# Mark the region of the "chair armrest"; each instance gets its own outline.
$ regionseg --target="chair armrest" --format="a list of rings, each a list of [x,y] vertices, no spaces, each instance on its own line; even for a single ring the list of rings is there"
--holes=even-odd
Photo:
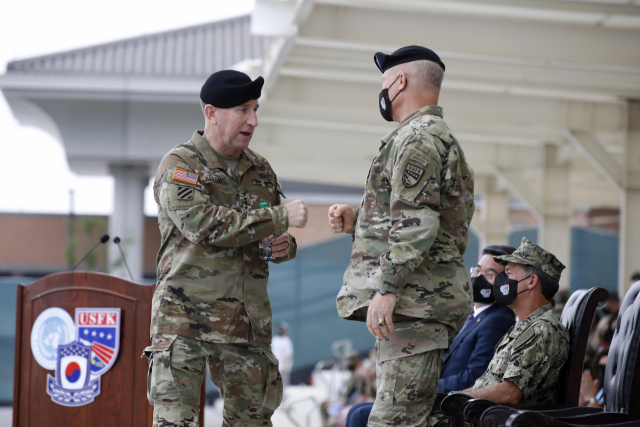
[[[510,427],[567,427],[576,426],[595,425],[603,427],[640,427],[640,421],[627,422],[627,414],[605,412],[575,417],[559,418],[555,418],[549,417],[539,412],[531,411],[520,411],[510,416],[504,425]]]
[[[459,393],[449,393],[442,401],[440,407],[442,414],[448,417],[451,417],[457,414],[463,415],[462,414],[465,404],[473,398],[465,394]]]
[[[571,408],[568,408],[552,410],[546,410],[542,409],[537,411],[547,416],[555,418],[562,417],[571,417],[590,414],[597,413],[601,413],[603,410],[603,408],[597,407],[575,407]]]
[[[623,423],[629,420],[627,414],[614,412],[601,412],[597,413],[594,413],[583,415],[564,417],[555,417],[556,420],[575,425],[598,425]]]
[[[504,426],[511,415],[518,413],[516,409],[506,406],[494,404],[494,406],[489,407],[483,412],[479,414],[477,421],[473,422],[475,426],[490,427]]]
[[[434,401],[433,407],[432,408],[432,412],[436,412],[440,411],[442,400],[448,395],[445,393],[438,392]]]
[[[465,421],[474,425],[478,425],[481,416],[486,409],[493,407],[498,406],[498,404],[489,400],[485,399],[471,399],[466,404],[463,409],[463,414]]]

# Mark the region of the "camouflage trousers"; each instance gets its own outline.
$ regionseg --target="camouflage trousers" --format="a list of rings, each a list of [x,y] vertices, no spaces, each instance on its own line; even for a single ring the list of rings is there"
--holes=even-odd
[[[426,426],[436,395],[444,357],[448,342],[446,327],[438,324],[426,324],[419,322],[396,323],[396,331],[387,339],[376,341],[377,364],[376,368],[377,386],[376,398],[368,422],[368,427],[409,426]]]
[[[271,416],[282,400],[283,387],[277,361],[268,344],[253,342],[238,344],[221,344],[202,341],[175,335],[154,335],[151,346],[146,348],[143,353],[149,358],[148,389],[148,401],[154,405],[153,418],[153,427],[179,426],[184,427],[198,427],[201,387],[205,373],[205,362],[208,366],[210,378],[219,390],[224,401],[223,426],[245,427],[252,426],[272,427]]]

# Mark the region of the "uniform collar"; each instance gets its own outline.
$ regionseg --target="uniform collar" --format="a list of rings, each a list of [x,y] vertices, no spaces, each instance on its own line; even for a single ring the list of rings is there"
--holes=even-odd
[[[413,113],[405,119],[392,131],[384,137],[381,141],[382,143],[380,149],[382,149],[396,134],[396,133],[410,121],[419,116],[426,115],[435,115],[443,118],[443,110],[441,106],[435,105],[427,105]]]
[[[541,316],[547,312],[553,309],[552,303],[547,303],[549,304],[544,305],[533,312],[525,319],[518,324],[514,326],[508,336],[512,338],[516,336],[521,332],[528,328],[534,320]]]
[[[199,130],[193,133],[192,140],[198,149],[212,168],[217,168],[229,173],[229,168],[224,161],[218,157],[204,137],[204,131],[199,131]],[[253,165],[256,165],[257,159],[254,153],[247,149],[248,150],[242,150],[240,157],[240,163],[239,170],[240,176]]]

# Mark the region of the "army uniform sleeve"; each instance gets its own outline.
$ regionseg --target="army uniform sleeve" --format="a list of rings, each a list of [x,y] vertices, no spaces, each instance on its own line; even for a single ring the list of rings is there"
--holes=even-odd
[[[271,260],[272,263],[279,264],[294,259],[296,255],[297,251],[297,243],[295,237],[289,234],[289,250],[286,256]],[[281,197],[284,197],[281,187],[276,178],[276,185],[275,206],[280,206],[282,202]]]
[[[539,388],[551,371],[560,363],[561,367],[564,363],[560,356],[564,349],[554,342],[554,335],[552,331],[545,328],[540,328],[532,325],[520,334],[513,342],[512,353],[503,376],[503,380],[511,381],[523,392],[523,400],[528,399],[533,391]]]
[[[389,249],[381,254],[380,261],[381,276],[378,282],[378,288],[401,294],[409,274],[423,262],[436,238],[440,222],[438,212],[440,204],[439,178],[442,165],[431,136],[425,135],[416,140],[410,137],[404,142],[400,142],[398,155],[388,178],[391,184],[390,209],[391,215],[391,228],[389,232]]]
[[[186,182],[175,179],[176,169],[189,170],[183,163],[167,168],[156,185],[157,196],[160,206],[167,214],[179,231],[183,235],[190,241],[197,244],[227,247],[239,247],[259,240],[272,234],[284,234],[288,228],[288,223],[284,206],[276,206],[249,210],[240,212],[225,206],[213,204],[201,185],[197,182]]]

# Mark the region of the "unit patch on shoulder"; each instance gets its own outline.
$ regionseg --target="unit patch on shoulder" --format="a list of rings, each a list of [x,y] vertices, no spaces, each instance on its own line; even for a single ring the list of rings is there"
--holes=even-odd
[[[402,178],[403,183],[406,188],[410,188],[416,186],[425,172],[424,168],[419,167],[409,164],[407,164],[403,173]]]
[[[193,198],[193,188],[189,187],[178,187],[178,189],[177,196],[179,200],[192,200]]]
[[[513,347],[513,351],[516,351],[529,341],[529,340],[535,336],[535,331],[534,333],[533,327],[530,327],[527,329],[518,336],[514,342]]]
[[[415,161],[425,166],[427,165],[427,160],[426,160],[419,156],[414,154],[410,158],[410,160]]]
[[[199,174],[185,170],[184,169],[176,168],[173,177],[174,180],[185,182],[191,184],[197,184],[199,178]]]

